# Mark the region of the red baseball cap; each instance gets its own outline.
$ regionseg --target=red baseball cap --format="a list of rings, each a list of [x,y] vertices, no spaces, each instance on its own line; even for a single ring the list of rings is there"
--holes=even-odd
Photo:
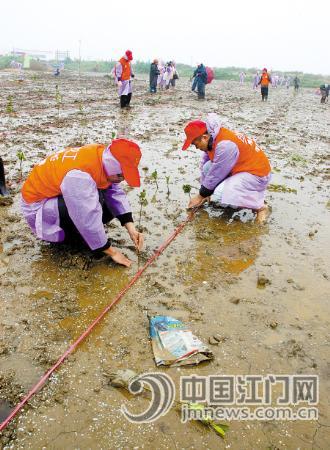
[[[140,177],[138,167],[142,155],[140,148],[137,144],[132,141],[125,139],[116,139],[111,142],[110,148],[110,152],[116,159],[119,163],[121,167],[123,175],[128,184],[132,187],[140,187]]]
[[[132,51],[128,50],[125,52],[125,54],[127,57],[129,61],[133,60],[133,58]]]
[[[182,148],[182,150],[186,150],[192,143],[195,139],[202,135],[206,133],[207,131],[206,123],[202,121],[198,120],[194,120],[194,121],[189,122],[184,129],[187,138],[186,139]]]

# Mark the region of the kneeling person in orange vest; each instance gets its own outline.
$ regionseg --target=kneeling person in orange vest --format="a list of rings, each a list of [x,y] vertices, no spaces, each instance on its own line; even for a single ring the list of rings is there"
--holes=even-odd
[[[77,240],[86,244],[92,251],[103,252],[111,257],[114,261],[127,267],[131,266],[131,261],[111,245],[111,241],[107,237],[103,224],[117,218],[127,230],[137,250],[141,250],[143,246],[143,235],[137,231],[133,222],[131,208],[126,195],[119,183],[124,180],[132,187],[140,187],[140,178],[138,168],[141,157],[140,147],[134,142],[124,139],[114,139],[110,145],[92,144],[77,148],[67,148],[51,155],[34,167],[24,184],[22,190],[21,208],[26,220],[32,231],[38,238],[50,242],[66,242],[71,243]]]
[[[182,149],[186,150],[191,144],[203,152],[201,163],[201,185],[199,194],[190,200],[188,208],[193,208],[201,205],[209,199],[224,206],[230,206],[234,208],[248,208],[257,212],[257,222],[261,223],[265,221],[268,215],[268,208],[264,202],[266,188],[270,181],[271,175],[271,166],[265,154],[252,139],[242,134],[227,129],[222,126],[219,118],[216,114],[210,113],[205,121],[196,120],[188,123],[184,130],[186,135],[186,140]]]

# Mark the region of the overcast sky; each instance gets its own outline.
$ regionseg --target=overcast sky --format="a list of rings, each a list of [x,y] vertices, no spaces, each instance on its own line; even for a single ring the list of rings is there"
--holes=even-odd
[[[29,50],[69,50],[71,57],[78,57],[80,40],[82,59],[119,59],[126,49],[131,49],[135,60],[149,60],[156,57],[166,60],[172,59],[194,65],[198,62],[211,66],[265,67],[275,70],[297,70],[314,73],[330,74],[329,41],[330,1],[324,0],[226,0],[177,0],[173,1],[131,0],[15,0],[1,0],[0,13],[0,53],[10,52],[14,47]]]

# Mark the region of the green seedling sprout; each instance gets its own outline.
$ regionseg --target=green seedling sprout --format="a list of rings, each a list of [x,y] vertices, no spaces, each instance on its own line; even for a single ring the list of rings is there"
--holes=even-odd
[[[169,184],[170,180],[170,176],[165,176],[166,183],[167,189],[167,194],[169,197],[170,193]]]
[[[155,182],[157,190],[158,190],[158,175],[157,170],[154,170],[151,174],[151,179]]]
[[[189,194],[189,197],[191,197],[190,193],[191,193],[192,186],[188,184],[184,184],[182,187],[184,193]]]
[[[6,111],[8,114],[12,114],[14,112],[13,103],[13,96],[9,95],[8,98],[8,102],[6,107]]]
[[[58,120],[60,116],[60,110],[62,102],[62,96],[59,90],[58,84],[57,86],[56,84],[55,91],[55,95],[56,107],[58,111]]]
[[[20,176],[22,179],[22,165],[24,160],[25,162],[26,158],[26,157],[23,151],[18,151],[17,153],[17,157],[19,161],[20,167]]]
[[[196,420],[200,421],[202,424],[209,428],[214,430],[221,438],[224,438],[227,431],[228,431],[229,427],[227,424],[219,423],[213,420],[206,414],[206,410],[205,405],[196,403],[188,403],[188,408],[193,411],[200,414]]]
[[[116,138],[116,133],[117,132],[113,131],[111,133],[111,138],[114,139]]]
[[[139,199],[140,208],[139,217],[139,225],[138,223],[139,231],[141,228],[141,220],[143,207],[146,207],[148,204],[147,196],[146,195],[146,191],[143,189],[140,193],[138,197]]]
[[[84,114],[83,105],[80,101],[79,106],[79,110],[78,114],[83,115]]]

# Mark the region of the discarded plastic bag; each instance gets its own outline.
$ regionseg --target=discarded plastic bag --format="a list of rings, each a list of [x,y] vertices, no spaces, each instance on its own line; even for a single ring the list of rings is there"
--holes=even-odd
[[[210,360],[214,358],[212,351],[197,338],[181,321],[169,316],[155,316],[150,318],[150,336],[156,364],[158,366],[164,365],[167,366],[190,365],[196,365],[203,361]]]

